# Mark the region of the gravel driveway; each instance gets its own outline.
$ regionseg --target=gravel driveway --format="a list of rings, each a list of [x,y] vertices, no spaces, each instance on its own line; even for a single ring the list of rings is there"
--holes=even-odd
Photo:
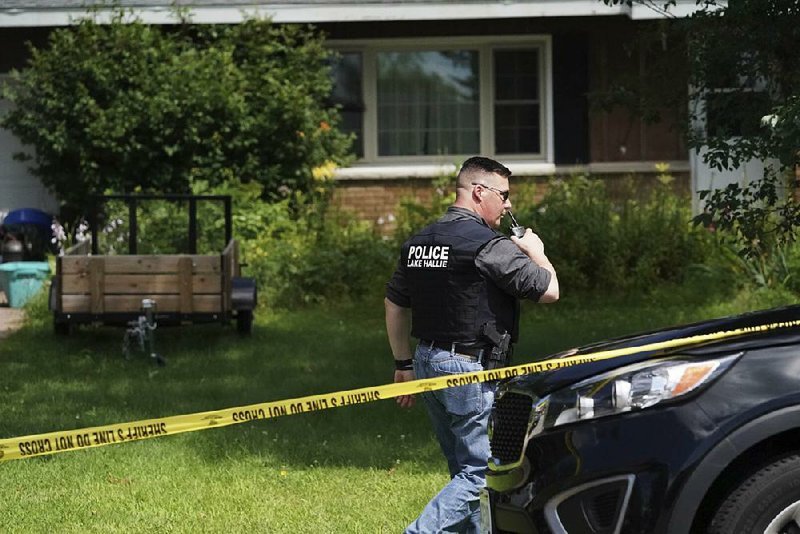
[[[24,311],[21,309],[12,308],[8,307],[5,295],[4,293],[0,292],[0,340],[12,332],[22,326],[24,318]]]

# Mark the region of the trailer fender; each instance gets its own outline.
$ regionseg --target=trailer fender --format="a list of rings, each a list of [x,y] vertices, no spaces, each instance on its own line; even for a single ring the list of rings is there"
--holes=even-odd
[[[257,304],[257,290],[255,278],[249,277],[231,277],[231,304],[233,310],[253,310]]]

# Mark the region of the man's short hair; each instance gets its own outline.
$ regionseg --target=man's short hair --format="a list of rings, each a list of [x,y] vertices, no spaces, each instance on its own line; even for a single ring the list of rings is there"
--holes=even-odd
[[[506,167],[500,163],[492,159],[478,156],[473,156],[464,161],[458,173],[456,181],[456,187],[460,189],[470,189],[471,184],[481,180],[488,174],[496,174],[504,178],[510,177],[511,171]]]
[[[512,174],[510,170],[502,164],[492,159],[479,156],[475,156],[464,161],[459,172],[459,177],[477,172],[478,173],[495,173],[507,179]]]

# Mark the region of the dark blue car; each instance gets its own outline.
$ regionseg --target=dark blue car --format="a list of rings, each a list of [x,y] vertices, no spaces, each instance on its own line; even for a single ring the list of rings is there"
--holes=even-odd
[[[486,490],[482,496],[483,530],[495,533],[658,533],[779,534],[800,532],[800,306],[792,306],[659,330],[584,347],[559,356],[578,355],[686,338],[700,339],[675,348],[647,350],[625,356],[507,380],[500,382],[490,425],[491,452]],[[732,331],[740,334],[711,339],[706,334]]]

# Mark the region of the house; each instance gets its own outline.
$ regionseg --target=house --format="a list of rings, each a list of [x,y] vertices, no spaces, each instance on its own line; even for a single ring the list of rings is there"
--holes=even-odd
[[[648,51],[638,44],[637,30],[648,24],[657,33],[665,14],[642,6],[607,6],[599,0],[398,1],[306,0],[185,0],[196,23],[237,23],[247,14],[269,15],[276,23],[314,23],[328,34],[330,46],[341,54],[335,66],[336,100],[342,106],[346,128],[357,134],[358,163],[337,171],[338,201],[374,221],[390,215],[402,195],[430,195],[432,178],[451,171],[466,156],[480,154],[502,160],[519,177],[540,185],[553,175],[587,171],[613,179],[630,174],[646,183],[655,173],[656,162],[667,162],[684,191],[691,189],[690,155],[672,119],[649,125],[621,109],[608,112],[591,112],[587,93],[606,90],[619,76],[641,75],[648,67]],[[0,11],[0,78],[11,69],[25,66],[25,40],[43,44],[49,31],[85,14],[86,0],[3,0]],[[12,161],[11,154],[19,148],[13,136],[0,129],[0,212],[23,206],[55,210],[57,204],[19,162]],[[134,10],[147,24],[175,23],[170,0],[121,0],[117,4]],[[679,0],[672,13],[680,16],[696,8],[695,0]],[[662,53],[670,54],[670,43],[664,43]]]

